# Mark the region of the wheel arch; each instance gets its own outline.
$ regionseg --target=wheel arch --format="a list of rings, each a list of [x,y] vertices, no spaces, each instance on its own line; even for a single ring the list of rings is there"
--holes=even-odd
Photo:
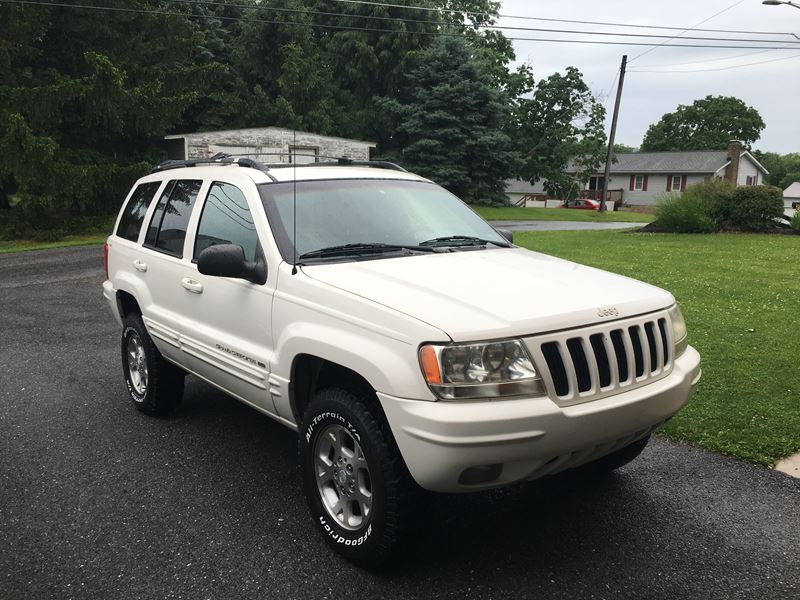
[[[292,364],[289,390],[292,413],[297,423],[301,422],[306,408],[315,395],[319,391],[328,387],[338,387],[354,393],[361,397],[373,408],[380,412],[376,415],[385,419],[382,408],[375,394],[376,389],[363,375],[350,368],[325,358],[312,354],[302,353],[295,356]]]

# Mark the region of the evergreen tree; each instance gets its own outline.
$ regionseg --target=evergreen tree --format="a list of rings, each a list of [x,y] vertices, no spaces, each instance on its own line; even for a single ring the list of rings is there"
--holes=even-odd
[[[428,49],[417,54],[414,66],[407,75],[401,99],[384,98],[380,102],[396,124],[389,152],[401,156],[400,161],[410,169],[435,181],[466,201],[487,204],[505,204],[505,180],[510,177],[517,165],[509,137],[502,130],[508,115],[509,101],[502,91],[491,85],[486,64],[477,58],[462,37],[442,36]]]

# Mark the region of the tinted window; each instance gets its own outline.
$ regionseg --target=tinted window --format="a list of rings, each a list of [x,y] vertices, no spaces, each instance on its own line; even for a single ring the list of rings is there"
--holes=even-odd
[[[201,180],[182,180],[169,182],[162,195],[157,206],[150,224],[144,245],[151,246],[176,256],[182,256],[183,245],[185,238],[187,226],[192,208],[202,184]]]
[[[244,195],[237,187],[229,184],[216,182],[211,186],[201,216],[195,243],[194,257],[197,258],[202,251],[210,246],[221,244],[235,244],[242,247],[246,260],[251,261],[255,260],[258,239],[254,223]]]
[[[116,234],[121,237],[134,242],[138,240],[144,217],[153,198],[155,193],[160,185],[160,182],[142,183],[135,189],[122,213]]]

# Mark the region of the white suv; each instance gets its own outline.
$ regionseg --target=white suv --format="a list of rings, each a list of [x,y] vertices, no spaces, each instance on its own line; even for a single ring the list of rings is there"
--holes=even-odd
[[[685,404],[700,376],[700,356],[688,345],[684,321],[672,295],[651,285],[519,248],[442,187],[387,163],[328,163],[281,168],[227,157],[165,163],[134,184],[107,244],[104,296],[122,329],[122,366],[130,395],[138,410],[155,415],[172,411],[181,399],[185,374],[194,374],[299,433],[299,457],[306,496],[314,521],[333,548],[357,564],[373,567],[386,559],[413,522],[420,488],[440,492],[469,492],[540,477],[589,463],[593,470],[611,470],[637,457],[654,431]]]

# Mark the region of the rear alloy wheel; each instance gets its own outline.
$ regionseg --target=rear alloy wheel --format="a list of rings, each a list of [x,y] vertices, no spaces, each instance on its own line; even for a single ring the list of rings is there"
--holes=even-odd
[[[313,519],[327,542],[336,552],[358,565],[369,568],[376,567],[388,560],[405,538],[408,518],[412,512],[410,506],[416,495],[417,489],[408,472],[386,421],[376,404],[377,400],[335,388],[329,388],[321,391],[314,397],[305,412],[300,429],[299,456],[305,495]]]
[[[165,415],[173,411],[182,398],[184,383],[184,372],[165,360],[155,346],[146,329],[140,315],[133,314],[125,317],[121,342],[121,355],[123,371],[127,388],[131,399],[138,410],[149,415]]]

